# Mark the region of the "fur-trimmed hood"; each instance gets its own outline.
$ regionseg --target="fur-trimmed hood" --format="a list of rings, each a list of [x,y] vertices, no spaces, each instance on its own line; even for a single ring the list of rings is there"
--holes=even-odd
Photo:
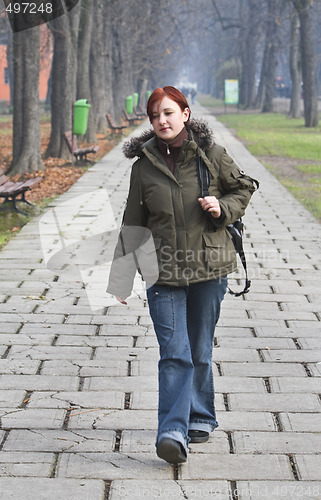
[[[202,150],[206,150],[210,148],[214,145],[214,141],[213,134],[206,121],[193,119],[185,126],[190,136]],[[142,154],[142,150],[145,145],[148,141],[156,136],[156,135],[153,129],[148,130],[143,132],[139,137],[135,137],[126,142],[123,147],[123,153],[127,158],[132,159],[138,156],[139,158]]]

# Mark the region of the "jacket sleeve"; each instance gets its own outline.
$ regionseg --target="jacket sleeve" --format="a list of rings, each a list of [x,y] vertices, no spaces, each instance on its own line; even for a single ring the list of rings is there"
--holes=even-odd
[[[129,192],[118,239],[115,249],[108,282],[107,292],[122,297],[127,297],[131,294],[134,280],[138,265],[136,252],[147,239],[147,231],[145,227],[147,220],[147,212],[142,200],[141,184],[139,166],[139,159],[133,166],[131,174]]]
[[[239,168],[232,158],[226,152],[225,148],[219,146],[215,146],[216,149],[214,159],[219,173],[218,177],[219,189],[222,194],[219,200],[222,213],[218,219],[213,219],[214,224],[218,227],[225,227],[243,216],[252,195],[259,186],[258,181],[252,178]]]

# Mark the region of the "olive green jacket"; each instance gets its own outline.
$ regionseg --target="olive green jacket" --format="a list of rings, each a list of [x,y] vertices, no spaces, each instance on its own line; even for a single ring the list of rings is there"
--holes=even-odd
[[[118,242],[107,291],[124,297],[130,295],[134,276],[137,267],[148,284],[154,283],[175,286],[187,286],[193,283],[225,276],[235,270],[237,266],[235,249],[226,226],[243,216],[252,194],[255,190],[254,180],[241,171],[223,147],[214,144],[211,133],[204,122],[193,120],[186,127],[189,134],[189,140],[185,140],[176,163],[174,174],[168,168],[157,146],[157,138],[152,130],[126,143],[124,153],[128,158],[138,157],[132,168],[129,193],[123,219],[123,230],[129,227],[146,227],[152,234],[154,245],[141,245],[140,259],[130,259],[136,264],[126,268],[125,261],[121,262],[122,256],[138,249],[140,242],[134,239],[128,244],[128,237],[125,245]],[[203,211],[198,200],[201,194],[197,168],[197,155],[202,157],[210,173],[209,194],[219,199],[222,213],[217,220]],[[144,252],[148,263],[155,246],[158,270],[156,278],[149,276],[150,272],[144,273]],[[139,231],[132,230],[137,236]],[[145,233],[144,242],[148,239]]]

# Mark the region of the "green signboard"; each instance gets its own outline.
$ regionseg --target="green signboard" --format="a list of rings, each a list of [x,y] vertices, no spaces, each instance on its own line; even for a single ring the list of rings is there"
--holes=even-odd
[[[239,100],[239,81],[237,80],[226,80],[225,79],[224,84],[225,103],[228,104],[238,104]]]

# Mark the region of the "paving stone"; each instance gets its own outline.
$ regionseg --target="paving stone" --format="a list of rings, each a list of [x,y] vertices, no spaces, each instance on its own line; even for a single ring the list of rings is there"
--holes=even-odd
[[[240,500],[262,500],[262,498],[271,499],[311,500],[317,500],[321,495],[321,482],[319,481],[310,482],[306,481],[238,481],[235,493],[237,493],[237,498]]]
[[[295,377],[300,376],[304,377],[307,376],[305,369],[301,364],[295,363],[250,363],[234,363],[222,362],[221,367],[224,376],[254,377],[270,377],[274,376],[281,377]]]
[[[65,410],[59,409],[33,409],[25,408],[21,409],[7,408],[0,408],[0,417],[3,429],[17,429],[21,428],[32,429],[57,429],[62,427],[66,414]]]
[[[79,364],[81,360],[76,360],[74,361],[65,359],[59,360],[53,359],[51,360],[45,360],[40,362],[42,363],[41,370],[41,375],[50,375],[69,376],[80,376],[80,364]]]
[[[68,428],[72,430],[77,429],[147,429],[154,429],[156,433],[157,423],[157,409],[151,410],[114,410],[102,409],[101,411],[95,412],[82,413],[71,418],[68,424]]]
[[[263,337],[253,338],[236,338],[224,337],[220,338],[218,335],[218,339],[219,346],[223,348],[254,349],[280,349],[298,349],[292,339],[286,338],[272,338]]]
[[[215,347],[213,350],[213,359],[215,362],[232,361],[247,361],[251,362],[260,360],[258,352],[254,349],[235,349],[231,348]]]
[[[157,370],[155,369],[154,376],[150,376],[147,378],[143,376],[123,377],[111,377],[107,379],[103,377],[93,377],[85,379],[83,389],[86,390],[96,391],[109,390],[123,390],[126,392],[140,391],[143,386],[145,391],[157,391],[158,387],[158,381]]]
[[[0,488],[2,499],[27,500],[61,500],[65,498],[68,491],[68,500],[101,500],[104,493],[105,485],[103,481],[88,480],[60,479],[55,478],[51,479],[45,477],[41,478],[32,478],[20,477],[16,478],[10,477],[2,477],[0,480]]]
[[[233,432],[233,441],[236,453],[265,454],[315,454],[321,452],[321,434],[306,432],[305,433],[301,432],[279,432],[275,433],[265,432],[253,432],[249,433],[245,432]]]
[[[110,324],[112,325],[103,325],[100,331],[100,335],[102,336],[106,335],[107,336],[119,335],[130,336],[144,336],[146,333],[146,327],[142,326],[134,325],[114,325]]]
[[[59,466],[58,473],[58,477],[68,477],[86,479],[136,479],[138,476],[141,480],[146,479],[172,479],[172,468],[162,460],[157,457],[155,453],[151,454],[146,453],[141,454],[103,453],[89,453],[73,454],[70,453],[62,455]]]
[[[115,445],[116,432],[109,430],[100,431],[98,430],[81,430],[74,432],[67,430],[53,430],[41,429],[28,430],[24,429],[22,430],[14,430],[10,432],[9,436],[4,445],[3,451],[8,452],[23,452],[27,453],[34,452],[77,453],[90,452],[112,452]]]
[[[0,389],[23,389],[27,391],[44,390],[77,390],[79,383],[78,377],[60,376],[30,375],[2,375],[0,378]]]
[[[320,377],[321,375],[321,362],[320,362],[313,364],[310,363],[306,366],[308,366],[308,368],[312,374],[312,375],[316,377]]]
[[[49,392],[47,391],[43,392],[33,392],[28,403],[28,408],[63,408],[67,409],[72,408],[73,410],[70,418],[83,409],[92,409],[93,412],[98,411],[101,409],[119,409],[124,408],[125,393],[117,391],[89,392],[85,391],[63,392]]]
[[[227,327],[217,326],[215,330],[215,337],[218,339],[223,339],[226,337],[232,338],[236,337],[240,337],[242,338],[246,337],[253,338],[253,333],[251,328],[247,328]]]
[[[80,347],[58,346],[36,346],[32,347],[24,346],[13,346],[9,354],[8,359],[23,359],[28,358],[36,360],[61,359],[89,359],[92,352],[91,348]]]
[[[320,363],[321,361],[321,338],[302,338],[298,337],[298,340],[302,349],[314,349],[319,351],[320,353]],[[321,335],[321,327],[320,329],[320,337]]]
[[[0,336],[0,344],[8,346],[13,345],[51,345],[55,337],[54,334],[50,335],[38,335],[6,334],[2,333]]]
[[[207,455],[203,454],[190,454],[187,463],[182,468],[182,479],[197,479],[201,477],[203,479],[242,480],[291,480],[292,476],[290,464],[286,456],[275,455],[254,455],[256,456],[237,454],[232,454],[228,455],[222,454],[214,458],[212,454]]]
[[[290,394],[258,394],[229,394],[230,409],[233,410],[261,411],[274,412],[321,412],[321,401],[315,394],[300,394],[300,398],[296,393]]]
[[[227,432],[238,431],[270,431],[272,432],[277,431],[277,426],[272,414],[272,413],[261,411],[223,411],[217,410],[217,420],[219,424],[219,430]]]
[[[5,318],[2,317],[4,316],[0,314],[0,336],[2,336],[2,334],[16,334],[16,333],[21,327],[21,322],[7,322],[1,323],[1,317],[2,319],[3,320],[9,318],[10,318],[10,314],[5,315]],[[16,318],[18,317],[15,314]]]
[[[5,407],[15,408],[19,407],[22,403],[25,395],[25,391],[23,390],[0,390],[0,407],[2,407],[7,408]]]
[[[313,377],[287,377],[277,378],[271,377],[269,380],[272,392],[278,393],[282,392],[283,393],[304,393],[321,394],[321,382],[319,378]]]
[[[321,361],[321,351],[311,350],[303,349],[305,350],[262,350],[262,354],[266,362],[270,361],[275,362],[281,361],[282,362],[317,362]]]
[[[32,453],[10,452],[2,452],[0,455],[0,474],[1,478],[8,477],[42,477],[44,478],[49,476],[53,459],[53,455],[48,453]]]
[[[282,426],[285,431],[302,432],[308,432],[321,433],[321,422],[320,413],[316,413],[312,414],[308,413],[279,413],[280,417]]]
[[[295,461],[299,471],[300,477],[304,482],[305,480],[312,481],[320,481],[321,457],[320,453],[312,455],[295,455]]]
[[[29,323],[22,326],[21,333],[26,335],[31,334],[47,334],[53,332],[55,336],[60,334],[67,335],[67,334],[72,335],[95,335],[96,331],[95,326],[91,325],[79,325],[59,324],[51,325],[53,324],[46,325],[40,324],[33,324]]]
[[[320,328],[317,328],[316,324],[314,328],[307,328],[303,327],[295,329],[291,328],[282,328],[278,329],[267,327],[262,328],[258,326],[255,328],[255,332],[258,337],[287,337],[294,338],[301,337],[299,338],[306,337],[320,337]]]

